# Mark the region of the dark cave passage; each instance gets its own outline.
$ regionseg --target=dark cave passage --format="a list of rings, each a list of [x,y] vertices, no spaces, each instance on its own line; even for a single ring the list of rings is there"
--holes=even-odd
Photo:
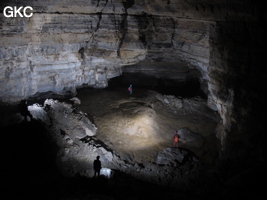
[[[198,79],[189,79],[184,82],[179,82],[172,79],[163,78],[159,78],[140,73],[129,73],[125,72],[121,76],[110,79],[108,83],[108,89],[123,88],[121,87],[128,89],[129,85],[133,85],[133,88],[142,89],[146,89],[153,90],[160,93],[161,94],[166,95],[170,95],[179,96],[183,98],[190,98],[198,96],[204,99],[208,98],[207,97],[206,94],[202,91],[200,83]]]

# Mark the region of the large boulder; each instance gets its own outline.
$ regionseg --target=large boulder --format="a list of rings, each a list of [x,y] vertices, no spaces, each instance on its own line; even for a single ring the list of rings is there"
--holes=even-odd
[[[37,104],[32,105],[28,108],[34,118],[38,119],[42,121],[48,125],[53,126],[54,130],[59,130],[62,135],[68,135],[72,141],[77,138],[81,139],[87,136],[91,136],[95,135],[97,129],[95,125],[87,118],[86,113],[81,112],[76,109],[71,105],[66,103],[51,99],[46,99],[43,107]]]
[[[179,143],[180,142],[190,147],[199,148],[200,148],[204,145],[205,141],[205,140],[200,134],[196,133],[195,133],[191,131],[187,128],[182,128],[178,130],[178,133],[180,137]]]
[[[110,168],[115,168],[122,163],[116,153],[111,150],[102,142],[95,137],[97,127],[88,119],[86,114],[70,104],[51,99],[46,99],[43,106],[36,104],[29,106],[29,110],[35,119],[43,122],[49,133],[49,137],[52,142],[52,146],[56,146],[56,162],[63,175],[70,176],[74,176],[78,174],[90,177],[94,175],[93,162],[98,155],[100,157],[103,167]]]
[[[158,153],[156,161],[157,164],[170,165],[176,167],[177,167],[184,163],[188,161],[197,162],[198,162],[198,158],[192,154],[192,153],[185,149],[177,148],[167,148],[162,151]]]

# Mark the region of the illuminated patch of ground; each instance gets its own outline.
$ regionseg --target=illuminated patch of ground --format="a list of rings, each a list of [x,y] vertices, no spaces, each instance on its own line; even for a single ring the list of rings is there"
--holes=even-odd
[[[215,113],[207,108],[203,112],[203,117],[200,110],[196,111],[193,109],[186,113],[182,109],[174,112],[167,106],[156,98],[156,93],[145,90],[134,90],[135,93],[130,97],[126,89],[106,90],[95,90],[91,92],[85,89],[81,89],[78,93],[77,97],[81,100],[80,109],[88,114],[88,115],[94,122],[98,128],[96,136],[111,148],[118,152],[122,159],[135,162],[154,162],[156,158],[157,153],[165,148],[173,146],[173,135],[175,130],[186,127],[192,131],[203,136],[206,141],[202,148],[195,148],[184,144],[180,141],[180,147],[186,148],[192,151],[197,155],[208,162],[212,162],[213,158],[217,156],[215,131],[217,123],[216,120],[207,119],[204,115],[212,115]]]

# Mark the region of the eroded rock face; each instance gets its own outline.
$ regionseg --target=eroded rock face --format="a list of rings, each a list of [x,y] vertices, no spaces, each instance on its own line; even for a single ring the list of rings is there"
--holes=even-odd
[[[61,135],[69,138],[66,140],[71,140],[72,142],[77,139],[81,139],[87,136],[91,136],[95,135],[96,129],[97,129],[94,124],[90,122],[84,113],[75,110],[70,104],[57,102],[51,99],[47,99],[44,103],[44,108],[36,104],[29,106],[29,110],[32,114],[34,118],[39,119],[44,122],[48,126],[55,126],[54,129],[55,132],[60,132]]]
[[[196,162],[200,161],[192,154],[190,154],[188,150],[177,148],[167,148],[163,150],[163,151],[158,153],[156,163],[159,164],[170,165],[176,167],[177,167],[183,163],[184,162],[188,162],[188,160]]]
[[[200,135],[191,131],[187,128],[183,128],[178,130],[178,135],[179,133],[180,138],[179,142],[183,143],[183,144],[197,148],[201,148],[203,145],[205,141],[203,137]]]
[[[79,111],[69,104],[50,99],[47,99],[44,103],[44,107],[36,104],[29,106],[29,110],[35,119],[42,121],[47,129],[54,144],[59,147],[57,154],[57,164],[62,173],[67,176],[73,176],[82,171],[87,170],[88,175],[92,176],[93,172],[93,162],[96,156],[100,155],[105,167],[113,167],[117,165],[118,159],[117,155],[110,150],[108,150],[99,143],[96,138],[91,137],[95,135],[97,128],[87,117],[85,113]]]
[[[146,3],[135,1],[118,2],[102,1],[75,1],[75,3],[67,1],[57,3],[36,1],[33,6],[35,12],[32,18],[6,18],[2,15],[1,41],[2,45],[0,50],[1,62],[1,71],[0,84],[2,85],[0,95],[1,100],[14,102],[38,93],[50,91],[61,94],[68,92],[75,93],[77,87],[84,85],[100,88],[107,87],[108,79],[121,75],[121,67],[136,64],[142,67],[153,66],[153,63],[160,63],[160,68],[172,66],[187,66],[188,69],[197,67],[203,75],[207,69],[209,57],[209,22],[196,20],[179,19],[173,16],[175,10],[180,10],[178,1],[167,5],[165,1],[152,3]],[[162,16],[155,13],[159,5],[164,5],[163,10],[168,15]],[[6,5],[18,5],[9,1],[8,3],[2,3],[2,7]],[[24,5],[23,0],[20,4]],[[179,77],[179,71],[176,76]],[[185,75],[181,73],[181,77]]]

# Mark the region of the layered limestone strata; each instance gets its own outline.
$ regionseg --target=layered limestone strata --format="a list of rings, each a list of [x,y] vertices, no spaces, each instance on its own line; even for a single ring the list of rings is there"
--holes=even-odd
[[[199,78],[202,84],[202,88],[208,96],[210,107],[219,112],[223,123],[222,131],[219,131],[218,137],[222,142],[227,140],[227,134],[231,133],[234,137],[248,130],[242,125],[256,122],[248,117],[258,112],[252,110],[261,111],[262,100],[258,100],[262,91],[266,88],[264,82],[264,69],[260,67],[266,51],[266,32],[263,28],[266,24],[266,16],[263,11],[264,5],[255,1],[243,0],[231,2],[227,0],[214,1],[176,0],[156,0],[152,1],[134,0],[113,1],[105,0],[97,0],[91,1],[83,0],[15,1],[0,2],[1,10],[8,5],[24,6],[29,5],[34,8],[34,15],[30,18],[5,18],[1,13],[0,30],[1,39],[0,54],[0,100],[7,102],[15,102],[38,93],[50,91],[63,94],[70,90],[73,94],[78,86],[86,85],[98,88],[106,87],[108,79],[121,75],[121,66],[135,65],[142,68],[144,63],[149,63],[148,67],[158,62],[162,66],[178,65],[181,63],[189,69],[197,69],[201,74]]]
[[[173,67],[180,68],[186,66],[187,70],[191,68],[198,68],[204,76],[206,72],[209,58],[208,35],[209,23],[189,20],[173,19],[169,17],[151,16],[141,16],[98,14],[93,15],[55,14],[44,14],[40,13],[27,20],[23,18],[13,19],[5,19],[2,26],[1,33],[2,37],[1,60],[1,100],[6,101],[16,101],[38,93],[50,91],[63,94],[69,91],[75,92],[75,88],[84,84],[98,88],[107,87],[107,80],[120,75],[122,66],[137,64],[141,69],[148,65],[156,67],[159,63],[164,73],[164,68]],[[178,70],[176,77],[182,76]],[[140,60],[145,62],[139,64]],[[187,28],[189,22],[190,29]]]

